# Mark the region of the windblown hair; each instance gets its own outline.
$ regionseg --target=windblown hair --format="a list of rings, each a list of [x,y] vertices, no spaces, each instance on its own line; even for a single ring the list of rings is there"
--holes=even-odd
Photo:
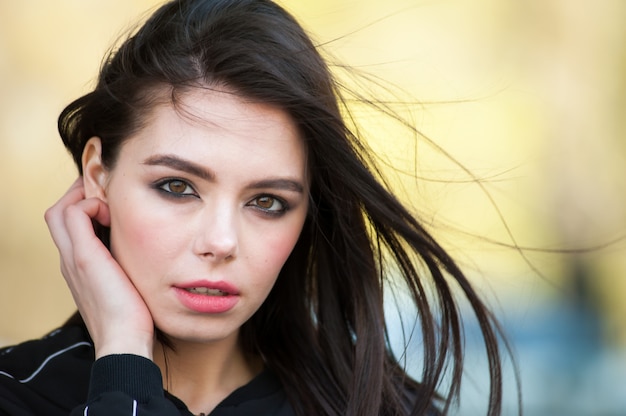
[[[308,36],[291,15],[270,0],[179,0],[166,3],[104,62],[95,90],[71,103],[59,117],[59,130],[64,143],[81,171],[81,154],[89,137],[101,137],[104,165],[113,168],[122,143],[138,130],[166,91],[174,104],[177,95],[194,88],[224,88],[250,100],[265,103],[286,111],[295,121],[306,146],[310,176],[310,211],[299,239],[266,302],[241,329],[242,346],[249,352],[260,355],[281,380],[298,415],[420,415],[446,413],[459,394],[463,367],[463,324],[453,290],[463,294],[472,308],[483,333],[491,380],[488,415],[498,415],[501,407],[501,364],[497,323],[456,264],[410,212],[381,184],[371,159],[363,145],[342,119],[341,93],[327,65]],[[423,349],[422,373],[418,382],[412,379],[392,353],[388,342],[383,303],[385,288],[391,279],[401,279],[415,306]]]

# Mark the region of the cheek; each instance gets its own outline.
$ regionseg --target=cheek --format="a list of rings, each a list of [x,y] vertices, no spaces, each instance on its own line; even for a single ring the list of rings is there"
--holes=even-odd
[[[291,253],[300,235],[301,225],[299,225],[292,228],[289,228],[282,232],[273,233],[260,244],[263,254],[264,264],[263,266],[270,269],[277,275]]]
[[[293,249],[296,241],[295,239],[291,240],[279,239],[272,244],[267,246],[271,249],[270,258],[271,263],[279,263],[281,267],[287,259]]]
[[[110,207],[111,213],[111,251],[116,259],[132,279],[150,267],[158,266],[158,260],[164,258],[168,251],[162,240],[163,235],[174,236],[168,231],[163,229],[162,225],[164,224],[155,211],[148,209],[138,209],[131,204],[126,204],[118,206]]]

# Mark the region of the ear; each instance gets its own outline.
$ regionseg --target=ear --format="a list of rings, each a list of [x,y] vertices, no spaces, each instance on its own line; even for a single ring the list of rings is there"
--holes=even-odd
[[[106,192],[106,187],[108,179],[108,172],[102,162],[102,150],[101,139],[98,137],[92,137],[86,144],[83,150],[82,157],[83,181],[84,181],[85,197],[88,198],[96,197],[107,203]]]

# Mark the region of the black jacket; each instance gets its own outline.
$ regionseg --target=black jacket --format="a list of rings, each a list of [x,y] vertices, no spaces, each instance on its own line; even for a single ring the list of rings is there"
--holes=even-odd
[[[186,416],[193,416],[182,401],[163,390],[160,370],[151,360],[133,355],[115,355],[104,357],[94,362],[94,349],[87,332],[83,327],[66,327],[55,331],[44,338],[0,350],[0,415],[7,416]],[[266,370],[249,383],[233,392],[214,409],[209,416],[244,416],[248,415],[269,416],[294,416],[294,412],[278,379],[270,371]]]

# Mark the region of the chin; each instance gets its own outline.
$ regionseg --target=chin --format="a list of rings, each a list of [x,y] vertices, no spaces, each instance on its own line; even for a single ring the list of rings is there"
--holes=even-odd
[[[156,326],[159,333],[159,338],[164,338],[174,345],[183,343],[196,344],[212,344],[222,342],[226,342],[237,338],[239,333],[239,328],[235,329],[231,328],[219,328],[214,324],[205,329],[200,325],[195,325],[190,328],[185,328],[178,326],[173,328],[166,326]]]

